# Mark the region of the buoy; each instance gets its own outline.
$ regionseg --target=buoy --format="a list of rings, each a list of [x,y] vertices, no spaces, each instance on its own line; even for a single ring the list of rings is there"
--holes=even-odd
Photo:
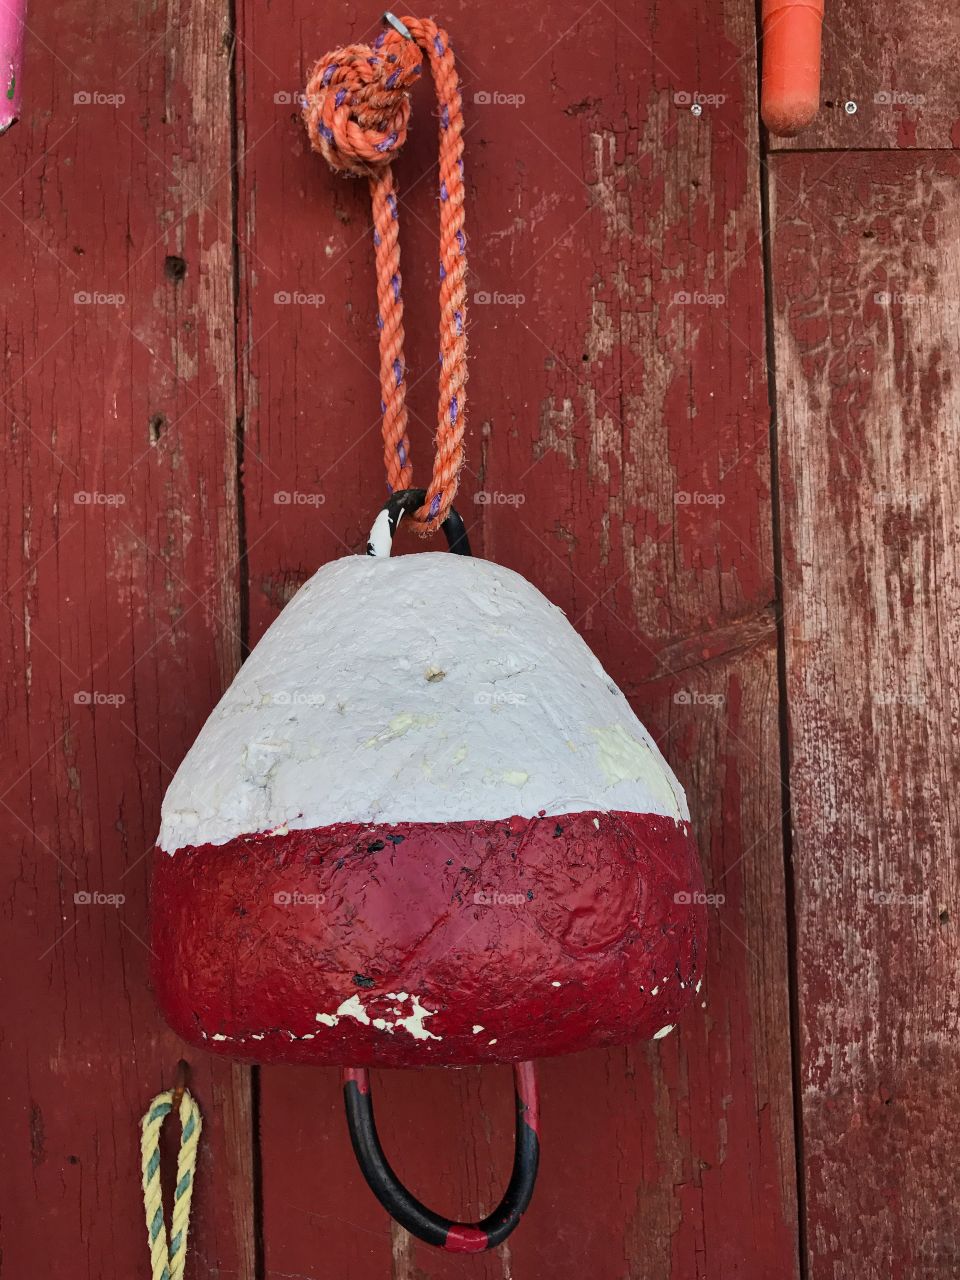
[[[373,1193],[404,1227],[430,1243],[464,1253],[494,1247],[513,1230],[530,1200],[540,1156],[535,1058],[666,1036],[701,986],[706,932],[703,884],[684,791],[627,700],[561,611],[512,569],[471,557],[467,531],[452,505],[462,453],[464,399],[462,178],[459,162],[459,96],[446,34],[432,22],[387,16],[389,40],[336,52],[313,75],[334,98],[308,99],[312,128],[343,133],[359,151],[377,150],[340,111],[353,101],[337,77],[348,66],[385,118],[371,136],[395,141],[405,126],[369,73],[396,84],[397,49],[412,41],[430,57],[441,95],[441,130],[458,132],[441,168],[441,201],[457,206],[442,226],[442,366],[437,458],[430,489],[410,489],[403,387],[397,251],[378,230],[384,430],[391,496],[373,524],[366,553],[321,566],[272,624],[208,719],[167,790],[154,865],[151,942],[157,999],[171,1026],[190,1044],[246,1062],[339,1065],[353,1149]],[[382,1154],[374,1122],[368,1067],[450,1066],[492,1062],[514,1064],[516,1139],[513,1173],[501,1204],[479,1223],[456,1223],[426,1208],[407,1191]],[[403,519],[425,532],[443,529],[449,549],[391,557],[394,534]],[[383,193],[393,179],[381,171],[371,179],[375,216]]]
[[[412,1067],[512,1062],[665,1036],[700,988],[706,931],[702,880],[683,789],[625,698],[560,610],[521,576],[496,564],[442,551],[387,558],[392,533],[389,507],[370,538],[373,554],[343,558],[322,567],[289,603],[254,650],[188,752],[165,797],[151,898],[157,998],[170,1024],[188,1043],[241,1060],[346,1065],[349,1106],[367,1105],[366,1066]],[[471,1237],[421,1225],[419,1235],[450,1248]]]
[[[394,557],[350,556],[326,565],[300,590],[263,637],[208,720],[168,789],[164,803],[153,899],[157,992],[170,1023],[190,1044],[261,1062],[418,1066],[514,1061],[652,1037],[673,1026],[702,976],[703,916],[693,903],[703,888],[683,790],[627,701],[561,611],[522,577],[503,566],[443,551]]]
[[[771,134],[786,137],[796,136],[813,121],[819,108],[821,68],[821,39],[825,0],[762,0],[761,15],[762,37],[761,68],[761,117]]]
[[[2,95],[0,99],[0,136],[5,133],[20,119],[22,96],[22,74],[26,0],[5,0],[0,10],[0,70],[3,76]]]

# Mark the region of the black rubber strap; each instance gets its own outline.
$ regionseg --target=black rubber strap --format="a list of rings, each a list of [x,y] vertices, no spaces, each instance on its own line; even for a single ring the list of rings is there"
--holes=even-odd
[[[401,519],[405,515],[409,515],[423,507],[427,491],[423,489],[396,490],[390,497],[382,510],[388,514],[389,534],[391,543]],[[464,522],[455,509],[451,508],[447,517],[441,525],[451,552],[468,556],[472,555]],[[371,539],[367,547],[367,555],[377,555]]]
[[[345,1068],[342,1073],[347,1119],[354,1152],[368,1185],[388,1213],[409,1232],[429,1244],[456,1252],[481,1252],[501,1244],[517,1226],[531,1199],[539,1163],[538,1100],[534,1064],[529,1061],[514,1063],[516,1114],[515,1152],[512,1174],[502,1200],[495,1210],[480,1222],[468,1224],[457,1223],[429,1210],[404,1187],[389,1164],[381,1146],[375,1125],[368,1072],[363,1068]]]

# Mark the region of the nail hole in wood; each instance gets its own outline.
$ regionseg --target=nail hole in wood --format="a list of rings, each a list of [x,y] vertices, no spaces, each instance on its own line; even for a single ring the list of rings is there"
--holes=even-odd
[[[171,280],[177,283],[183,280],[187,272],[187,262],[182,258],[175,255],[167,255],[165,259],[164,270],[167,277]]]

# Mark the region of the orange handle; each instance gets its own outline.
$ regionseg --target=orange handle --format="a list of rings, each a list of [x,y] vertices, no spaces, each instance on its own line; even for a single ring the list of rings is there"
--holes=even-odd
[[[761,115],[770,132],[779,136],[794,136],[812,121],[819,107],[820,81],[821,35],[824,9],[823,0],[763,0],[761,15],[763,47],[762,54]]]

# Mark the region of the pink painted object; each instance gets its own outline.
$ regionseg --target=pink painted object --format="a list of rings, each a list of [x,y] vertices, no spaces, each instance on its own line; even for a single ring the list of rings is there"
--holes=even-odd
[[[0,0],[0,70],[2,70],[3,96],[0,102],[0,134],[5,132],[20,118],[22,87],[22,69],[26,0]]]

